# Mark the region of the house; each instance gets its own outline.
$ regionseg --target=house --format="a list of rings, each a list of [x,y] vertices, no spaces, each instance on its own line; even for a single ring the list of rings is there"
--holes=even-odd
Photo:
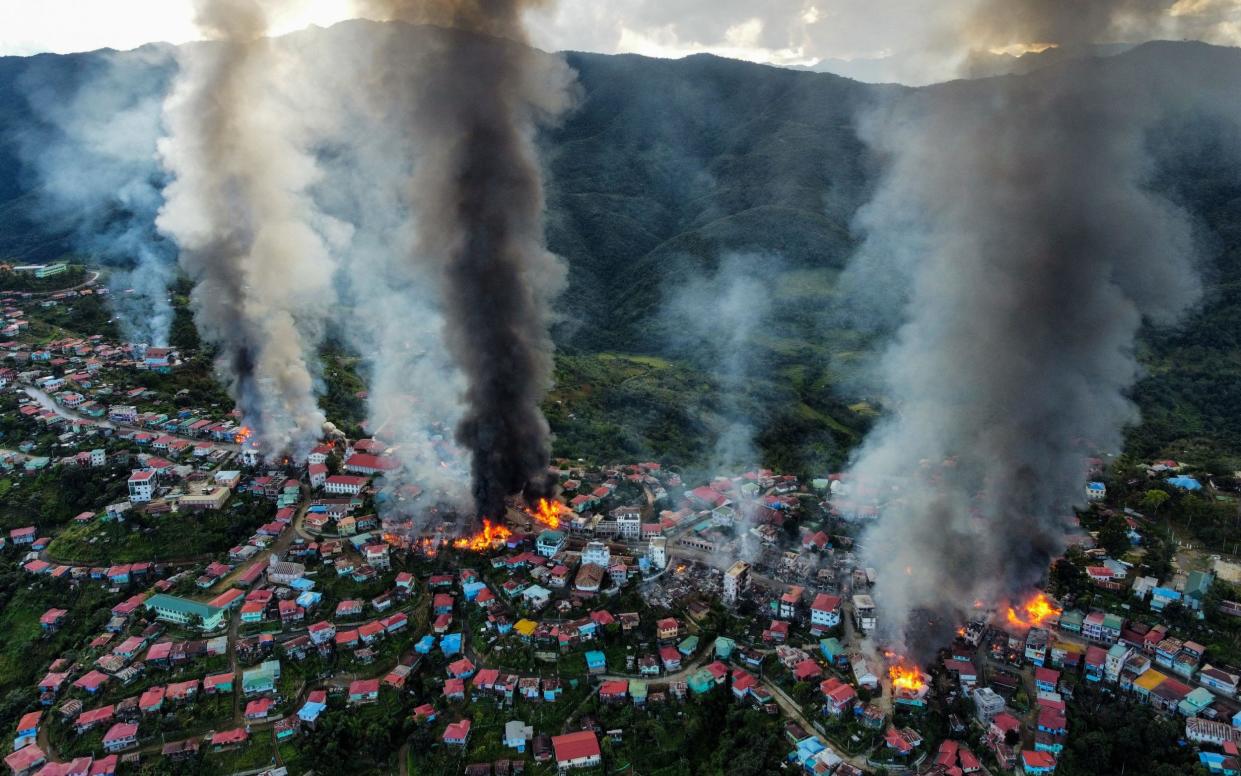
[[[266,720],[275,704],[275,701],[269,697],[263,697],[248,702],[244,710],[244,718],[248,721],[259,721]]]
[[[818,635],[839,625],[841,601],[839,597],[820,592],[815,598],[810,608],[811,620],[811,631],[813,635]]]
[[[1180,592],[1172,588],[1164,587],[1156,587],[1151,592],[1151,599],[1150,606],[1153,611],[1160,612],[1169,604],[1179,602],[1182,596]]]
[[[592,729],[552,737],[552,743],[558,768],[563,771],[572,769],[599,766],[602,762],[601,751],[596,734]]]
[[[235,675],[232,671],[208,676],[203,679],[203,688],[204,694],[212,695],[216,694],[231,693],[233,690],[233,683]]]
[[[679,622],[674,618],[670,617],[661,619],[656,622],[656,634],[658,639],[662,641],[674,640],[678,637],[679,631]]]
[[[326,690],[315,690],[308,695],[307,700],[299,710],[297,715],[300,721],[308,726],[313,727],[318,718],[327,707],[327,695]]]
[[[246,743],[249,738],[249,733],[247,729],[242,727],[232,729],[218,732],[212,735],[210,742],[213,752],[219,752],[236,748]]]
[[[67,610],[52,608],[46,611],[40,618],[40,623],[41,627],[44,632],[56,632],[64,623],[68,614]]]
[[[157,484],[156,473],[150,470],[134,470],[128,480],[129,498],[130,503],[141,503],[150,502],[154,496],[154,490]]]
[[[165,687],[157,685],[148,689],[141,694],[139,701],[139,709],[144,713],[149,714],[158,713],[162,708],[166,693]]]
[[[91,694],[97,693],[100,689],[108,680],[108,676],[96,670],[92,670],[74,682],[72,686]]]
[[[242,678],[242,690],[245,695],[249,696],[273,692],[281,673],[281,668],[279,660],[267,660],[254,668],[243,671]]]
[[[541,532],[536,539],[536,550],[539,555],[550,558],[556,555],[564,547],[566,539],[565,534],[559,531],[549,529]]]
[[[1241,676],[1207,664],[1200,670],[1197,678],[1199,683],[1213,691],[1228,697],[1236,697],[1238,685],[1241,680]]]
[[[679,671],[681,667],[681,654],[675,647],[669,646],[664,646],[659,649],[659,655],[665,671],[672,672]]]
[[[615,702],[622,701],[628,696],[628,682],[625,680],[611,680],[603,682],[599,690],[599,696],[601,701],[608,702]]]
[[[1048,752],[1035,750],[1022,750],[1020,756],[1022,771],[1027,776],[1037,776],[1041,774],[1050,774],[1054,772],[1057,764],[1055,756]]]
[[[14,776],[31,776],[42,766],[47,762],[46,756],[37,745],[31,744],[16,750],[5,757],[4,762]]]
[[[347,599],[340,602],[336,608],[335,615],[338,618],[360,617],[363,612],[363,603],[358,600]]]
[[[533,736],[533,727],[519,720],[513,720],[506,723],[504,737],[504,746],[515,749],[520,753],[524,753],[528,742]]]
[[[320,621],[309,626],[307,630],[309,636],[312,643],[319,645],[327,644],[332,642],[336,635],[336,630],[334,625],[325,621]]]
[[[1056,692],[1060,678],[1060,672],[1049,668],[1036,668],[1035,673],[1035,681],[1036,689],[1043,692]]]
[[[211,631],[218,629],[223,623],[223,616],[225,609],[179,597],[161,593],[157,593],[144,601],[144,607],[149,611],[153,611],[158,619],[181,625],[197,624],[200,630]]]
[[[841,715],[852,708],[858,697],[855,689],[851,685],[833,677],[821,682],[819,687],[824,699],[823,713],[833,715]]]
[[[379,679],[368,679],[366,680],[356,680],[350,683],[348,701],[349,705],[356,705],[374,702],[378,699],[379,687]]]
[[[457,722],[449,724],[443,733],[442,740],[445,745],[465,747],[468,742],[472,721],[468,719],[464,719]]]
[[[115,714],[115,706],[110,704],[109,705],[82,712],[74,721],[75,732],[82,734],[94,728],[111,722]]]
[[[113,725],[105,734],[102,741],[105,751],[110,753],[122,751],[136,745],[138,738],[138,724],[119,722]]]
[[[328,475],[328,467],[322,463],[313,463],[308,466],[309,484],[312,489],[318,489],[325,486]]]
[[[589,650],[584,655],[587,666],[588,672],[592,674],[598,674],[603,673],[606,669],[606,659],[605,655],[602,651],[594,650]]]
[[[368,478],[363,476],[341,475],[332,475],[325,479],[323,487],[326,493],[355,496],[360,494],[369,482]]]
[[[22,716],[19,721],[17,727],[17,739],[36,737],[39,729],[39,724],[42,717],[42,712],[38,711],[33,711]]]

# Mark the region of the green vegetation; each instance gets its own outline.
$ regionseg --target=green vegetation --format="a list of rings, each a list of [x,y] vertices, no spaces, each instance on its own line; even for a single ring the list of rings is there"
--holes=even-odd
[[[149,515],[133,512],[126,515],[123,522],[97,520],[91,523],[71,526],[54,538],[48,549],[49,556],[60,561],[84,564],[202,559],[215,558],[241,542],[275,513],[271,503],[258,498],[236,497],[223,510]]]
[[[54,292],[75,286],[85,281],[88,273],[82,264],[70,264],[64,272],[44,278],[37,277],[33,271],[18,272],[5,268],[0,268],[0,290],[42,293]],[[70,261],[73,257],[63,256],[59,261]]]
[[[1075,693],[1068,712],[1069,726],[1068,742],[1055,773],[1065,776],[1130,773],[1154,776],[1186,776],[1207,773],[1199,764],[1193,748],[1178,744],[1182,727],[1178,720],[1161,717],[1148,707],[1110,695],[1104,696],[1092,690],[1082,690]]]
[[[1,481],[0,488],[5,491],[0,500],[0,529],[9,529],[34,524],[43,532],[65,525],[74,517],[84,511],[100,510],[105,506],[126,499],[128,492],[127,480],[128,470],[95,470],[66,467],[54,470],[45,470],[35,475],[14,475]]]
[[[61,656],[74,656],[76,648],[101,631],[109,618],[109,609],[120,599],[96,584],[72,589],[67,581],[42,578],[35,580],[11,562],[12,552],[5,553],[4,571],[0,572],[0,632],[5,635],[0,641],[0,727],[11,731],[21,714],[36,707],[34,687],[52,661]],[[44,635],[38,618],[53,606],[69,611],[65,624],[54,634]]]

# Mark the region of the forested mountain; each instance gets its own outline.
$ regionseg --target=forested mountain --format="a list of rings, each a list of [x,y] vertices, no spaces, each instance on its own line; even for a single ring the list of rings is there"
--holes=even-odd
[[[840,304],[838,277],[858,243],[851,223],[873,188],[882,165],[860,140],[856,120],[863,108],[904,87],[867,85],[832,75],[767,67],[703,55],[677,60],[567,53],[581,86],[578,107],[542,137],[547,172],[549,243],[569,263],[570,285],[560,302],[558,386],[548,406],[561,453],[577,456],[663,455],[684,460],[707,458],[714,437],[732,423],[750,424],[767,463],[809,471],[840,464],[867,427],[884,397],[870,395],[851,377],[878,345],[884,331],[857,325]],[[1207,259],[1208,295],[1201,309],[1175,331],[1149,332],[1141,351],[1149,373],[1135,392],[1147,420],[1132,435],[1134,453],[1241,452],[1241,298],[1235,286],[1241,260],[1241,138],[1226,128],[1171,125],[1150,138],[1157,168],[1154,183],[1193,213]],[[0,59],[0,258],[47,259],[71,251],[63,229],[34,217],[36,180],[15,150],[17,141],[44,130],[32,115],[27,97],[33,68],[43,89],[71,89],[100,54]],[[753,285],[754,315],[743,337],[714,342],[708,334],[690,334],[674,312],[687,286],[724,282],[725,277]],[[1162,67],[1201,68],[1207,80],[1222,67],[1241,69],[1241,51],[1186,43],[1145,45],[1108,58],[1108,67],[1156,71]],[[723,374],[723,354],[740,347],[749,353],[742,375]],[[157,47],[143,53],[152,68],[171,66]],[[696,315],[735,314],[700,302]],[[306,34],[328,37],[342,33],[333,28]],[[1075,61],[1054,61],[1052,67],[1075,68]]]

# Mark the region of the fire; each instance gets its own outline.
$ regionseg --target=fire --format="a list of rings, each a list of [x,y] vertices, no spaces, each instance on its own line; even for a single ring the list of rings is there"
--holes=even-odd
[[[1058,618],[1062,611],[1045,593],[1038,592],[1016,607],[1010,605],[1007,609],[1006,614],[1007,621],[1010,625],[1021,628],[1027,628],[1041,627],[1054,618]]]
[[[251,428],[247,426],[243,426],[234,434],[234,442],[237,444],[243,444],[252,436],[253,432]]]
[[[927,686],[926,680],[919,667],[906,665],[901,661],[889,667],[889,674],[894,690],[903,691],[915,694],[922,692]]]
[[[472,551],[482,551],[490,549],[498,542],[505,540],[513,534],[507,527],[493,523],[487,519],[483,519],[483,529],[472,536],[459,538],[453,541],[452,546],[458,549],[466,549]]]
[[[551,529],[558,529],[562,522],[561,517],[567,513],[567,507],[560,502],[552,499],[539,499],[537,506],[534,510],[527,509],[527,513],[537,522]]]

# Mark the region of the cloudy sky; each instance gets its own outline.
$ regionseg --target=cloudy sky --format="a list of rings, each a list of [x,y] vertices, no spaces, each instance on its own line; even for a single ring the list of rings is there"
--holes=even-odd
[[[1020,51],[1037,44],[1058,43],[1087,29],[1093,42],[1136,42],[1153,38],[1192,38],[1233,45],[1241,41],[1241,0],[561,0],[529,18],[535,42],[543,48],[634,53],[672,58],[702,52],[782,65],[813,65],[821,60],[890,58],[918,62],[941,61],[966,49]],[[192,21],[192,0],[0,0],[0,54],[79,51],[103,47],[130,48],[155,40],[180,42],[198,37]],[[351,0],[273,0],[272,5],[281,9],[278,31],[289,31],[311,24],[327,25],[353,16]]]

